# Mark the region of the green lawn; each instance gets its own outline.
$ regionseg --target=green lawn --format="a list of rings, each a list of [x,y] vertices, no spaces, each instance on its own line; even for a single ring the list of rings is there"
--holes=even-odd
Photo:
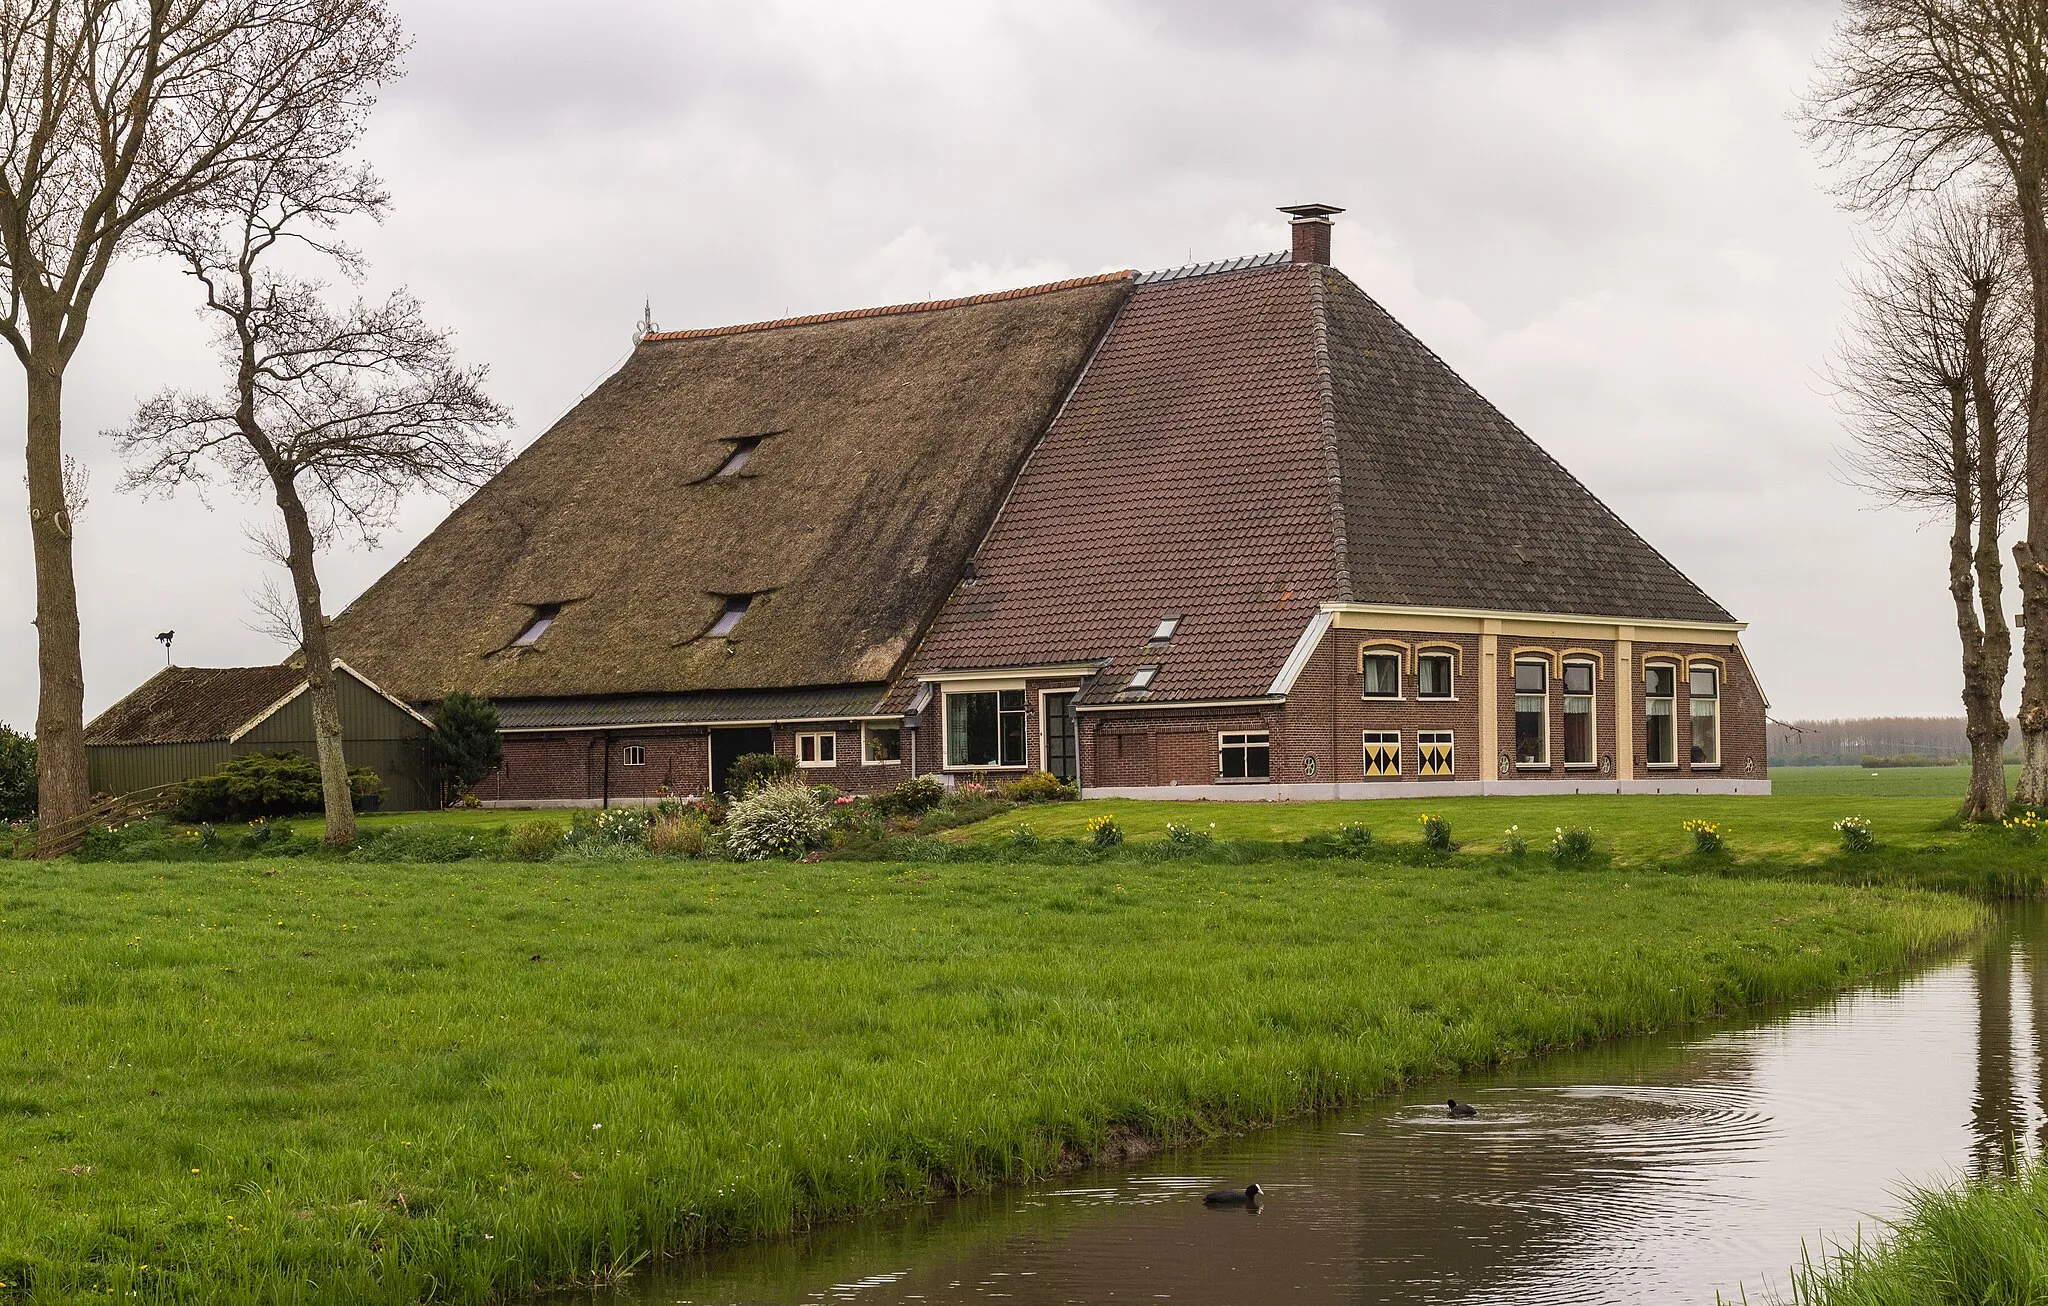
[[[1959,838],[1951,822],[1967,782],[1965,767],[1900,768],[1871,771],[1846,767],[1789,768],[1772,773],[1774,793],[1767,797],[1663,795],[1607,795],[1237,803],[1108,799],[1025,807],[950,833],[947,838],[969,842],[998,839],[1027,824],[1041,837],[1084,837],[1091,818],[1113,814],[1131,839],[1163,838],[1169,822],[1212,831],[1218,839],[1294,840],[1348,823],[1363,823],[1381,840],[1414,841],[1425,812],[1447,817],[1461,846],[1476,853],[1500,851],[1509,827],[1516,827],[1539,853],[1559,826],[1588,828],[1617,865],[1653,865],[1689,852],[1691,840],[1681,823],[1694,817],[1723,824],[1729,853],[1737,859],[1764,857],[1809,864],[1831,856],[1840,848],[1833,822],[1852,814],[1869,819],[1880,842],[1900,851],[1949,847]]]
[[[945,1185],[982,1185],[1041,1174],[1120,1137],[1184,1138],[1338,1104],[1414,1079],[1686,1020],[1742,1003],[1829,990],[1963,939],[1983,918],[1969,902],[1911,892],[1609,870],[1563,873],[1462,856],[1443,866],[1297,861],[1279,865],[729,865],[694,863],[381,865],[320,862],[0,865],[0,963],[8,978],[0,1060],[0,1279],[21,1299],[246,1302],[466,1302],[606,1274],[648,1252],[765,1233]]]

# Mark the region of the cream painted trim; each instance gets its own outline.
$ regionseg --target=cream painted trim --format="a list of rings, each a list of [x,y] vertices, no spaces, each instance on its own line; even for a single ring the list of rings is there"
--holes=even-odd
[[[1512,649],[1510,655],[1511,665],[1516,663],[1542,661],[1548,669],[1548,674],[1554,678],[1557,674],[1559,654],[1555,651],[1547,648],[1520,646]]]
[[[293,701],[310,687],[302,679],[295,688],[251,717],[227,737],[227,742],[234,743],[259,725],[269,717]]]
[[[919,675],[915,678],[921,683],[932,683],[943,687],[950,683],[964,683],[996,680],[1017,682],[1008,687],[1019,687],[1025,679],[1049,679],[1093,675],[1107,665],[1106,660],[1087,663],[945,671],[936,671]]]
[[[858,721],[860,757],[859,765],[866,767],[873,766],[896,766],[902,764],[901,747],[902,726],[898,725],[899,743],[899,756],[895,759],[871,759],[868,754],[868,733],[871,728],[876,728],[877,721],[886,721],[888,718],[869,718]]]
[[[500,734],[603,734],[642,730],[677,729],[713,729],[825,723],[860,720],[843,716],[821,718],[771,718],[747,720],[685,720],[661,722],[539,726],[529,727],[501,727]]]
[[[1771,780],[1727,779],[1711,776],[1624,780],[1574,777],[1562,779],[1450,780],[1262,783],[1257,781],[1204,784],[1087,788],[1082,798],[1129,798],[1153,800],[1265,802],[1367,799],[1436,799],[1454,796],[1523,796],[1618,794],[1700,794],[1767,796],[1772,792]]]
[[[1559,653],[1560,666],[1567,661],[1590,661],[1594,664],[1596,681],[1605,678],[1606,656],[1598,650],[1583,648],[1566,648]]]
[[[1270,696],[1283,697],[1291,692],[1295,683],[1333,624],[1332,613],[1321,609],[1308,623],[1267,691]]]
[[[334,658],[331,669],[345,671],[360,683],[374,692],[430,729],[434,728],[432,720],[403,701],[386,691],[340,658]]]
[[[796,733],[794,744],[797,766],[801,769],[836,769],[839,764],[837,757],[837,731],[822,732],[812,731]],[[803,741],[807,738],[814,741],[814,754],[824,751],[816,745],[815,741],[831,738],[833,757],[830,761],[820,759],[807,762],[803,760],[801,755]]]
[[[1632,776],[1634,769],[1634,738],[1636,727],[1633,699],[1633,680],[1631,668],[1633,648],[1631,638],[1617,640],[1615,655],[1615,673],[1613,677],[1616,736],[1616,776],[1624,779]]]
[[[1713,664],[1719,671],[1725,680],[1727,660],[1719,655],[1707,654],[1689,654],[1685,656],[1686,667],[1689,672],[1692,663],[1701,662]]]
[[[1499,621],[1489,620],[1484,623],[1480,638],[1479,695],[1479,773],[1483,779],[1495,770],[1500,756],[1499,739],[1499,676],[1498,671]]]
[[[1412,660],[1415,648],[1409,642],[1392,639],[1379,639],[1361,642],[1357,650],[1358,671],[1362,674],[1362,662],[1369,653],[1394,651],[1400,659],[1402,673],[1406,674],[1413,669]]]
[[[1602,616],[1406,605],[1332,602],[1321,604],[1321,611],[1335,615],[1337,629],[1374,628],[1371,622],[1343,618],[1379,618],[1379,628],[1395,625],[1407,630],[1429,629],[1419,623],[1427,619],[1463,623],[1434,628],[1465,633],[1482,630],[1487,621],[1501,622],[1501,634],[1537,634],[1535,627],[1557,626],[1574,628],[1635,626],[1642,632],[1673,631],[1720,634],[1728,638],[1706,642],[1733,643],[1737,634],[1748,627],[1746,622],[1727,623],[1645,619],[1625,616]],[[1642,633],[1638,639],[1655,638],[1654,633]]]

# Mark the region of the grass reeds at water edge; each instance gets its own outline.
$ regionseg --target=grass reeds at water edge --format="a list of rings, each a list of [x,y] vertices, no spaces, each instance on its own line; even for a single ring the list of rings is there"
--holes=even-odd
[[[2017,1177],[1979,1179],[1952,1189],[1914,1193],[1906,1213],[1880,1242],[1861,1240],[1808,1261],[1795,1271],[1788,1301],[1793,1306],[1980,1306],[1985,1303],[2020,1304],[2048,1301],[2048,1164],[2035,1163]]]
[[[1431,866],[1333,860],[1223,866],[1165,861],[1094,866],[690,863],[382,865],[301,861],[0,867],[0,954],[10,1014],[0,1025],[0,1147],[0,1298],[237,1302],[476,1302],[613,1274],[642,1257],[770,1234],[907,1198],[1029,1179],[1130,1142],[1182,1142],[1361,1100],[1416,1080],[1851,984],[1956,943],[1981,927],[1981,908],[1912,891],[1589,869],[1564,873],[1463,856]]]

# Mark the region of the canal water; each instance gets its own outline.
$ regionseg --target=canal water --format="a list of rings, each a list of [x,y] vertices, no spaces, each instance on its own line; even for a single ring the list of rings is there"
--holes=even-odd
[[[2048,1133],[2042,1062],[2048,1024],[2048,918],[2029,908],[1972,954],[1828,1002],[1759,1013],[1739,1022],[1607,1045],[1226,1142],[1164,1154],[1136,1167],[1073,1175],[1044,1185],[888,1212],[865,1221],[650,1269],[605,1301],[616,1303],[859,1303],[863,1306],[1141,1302],[1226,1306],[1266,1303],[1695,1303],[1768,1300],[1803,1253],[1879,1234],[1909,1185],[1941,1184],[2037,1152]],[[1254,1180],[1267,1191],[1259,1211],[1205,1208],[1201,1193]],[[1480,1108],[1477,1119],[1448,1119],[1442,1100],[1452,1092]]]

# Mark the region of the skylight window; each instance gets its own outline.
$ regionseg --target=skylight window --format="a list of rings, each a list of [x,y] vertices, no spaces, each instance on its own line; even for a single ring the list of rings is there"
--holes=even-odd
[[[533,619],[529,625],[514,641],[515,646],[531,646],[537,643],[550,627],[560,612],[560,605],[556,604],[535,606]]]
[[[745,437],[732,440],[733,448],[725,460],[713,474],[713,479],[727,478],[737,475],[747,464],[762,441],[762,437]]]
[[[1133,673],[1126,687],[1126,691],[1142,691],[1150,688],[1160,668],[1155,663],[1138,667]]]
[[[719,616],[706,633],[709,637],[721,637],[729,635],[737,626],[748,611],[754,596],[750,594],[724,595],[724,606]]]
[[[1153,642],[1165,642],[1173,638],[1182,619],[1179,614],[1163,616],[1149,638]]]

